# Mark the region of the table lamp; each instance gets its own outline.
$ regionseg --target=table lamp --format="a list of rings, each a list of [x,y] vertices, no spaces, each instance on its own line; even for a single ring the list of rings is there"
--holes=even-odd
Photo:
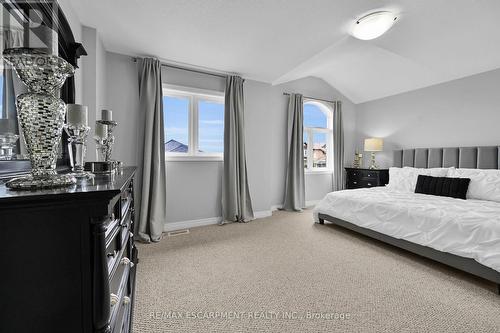
[[[364,150],[368,152],[371,152],[371,164],[369,168],[372,169],[377,169],[377,167],[375,159],[375,152],[378,152],[383,150],[383,139],[379,138],[369,138],[364,140]]]

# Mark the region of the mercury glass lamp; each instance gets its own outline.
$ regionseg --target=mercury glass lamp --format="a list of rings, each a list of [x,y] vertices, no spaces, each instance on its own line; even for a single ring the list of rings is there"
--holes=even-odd
[[[379,138],[366,138],[364,142],[364,150],[368,152],[371,152],[371,158],[370,169],[376,169],[378,168],[377,164],[376,166],[375,153],[383,150],[383,139]]]

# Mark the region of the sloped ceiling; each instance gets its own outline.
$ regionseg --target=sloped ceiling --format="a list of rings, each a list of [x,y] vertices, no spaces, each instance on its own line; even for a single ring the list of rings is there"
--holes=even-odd
[[[354,102],[360,103],[468,76],[500,67],[500,0],[405,0],[395,1],[373,0],[130,0],[69,0],[83,24],[97,29],[107,50],[132,55],[153,55],[170,61],[240,74],[247,78],[278,84],[309,76],[315,76],[326,81]],[[395,26],[380,38],[370,41],[361,41],[349,36],[349,28],[357,18],[374,10],[392,10],[400,16]]]

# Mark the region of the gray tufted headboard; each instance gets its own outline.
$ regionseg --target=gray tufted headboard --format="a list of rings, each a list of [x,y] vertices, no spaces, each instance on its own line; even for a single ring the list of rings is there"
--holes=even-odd
[[[463,147],[441,148],[423,148],[411,149],[395,150],[393,163],[395,167],[402,167],[407,166],[421,168],[430,168],[447,167],[489,169],[499,169],[500,163],[500,147],[496,146],[485,146],[481,147]]]

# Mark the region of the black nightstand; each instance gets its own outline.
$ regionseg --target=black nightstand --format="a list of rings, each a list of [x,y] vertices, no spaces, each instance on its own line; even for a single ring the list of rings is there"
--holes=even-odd
[[[373,169],[351,168],[345,168],[346,172],[346,188],[348,189],[365,188],[379,186],[383,186],[387,184],[389,180],[389,169]]]

